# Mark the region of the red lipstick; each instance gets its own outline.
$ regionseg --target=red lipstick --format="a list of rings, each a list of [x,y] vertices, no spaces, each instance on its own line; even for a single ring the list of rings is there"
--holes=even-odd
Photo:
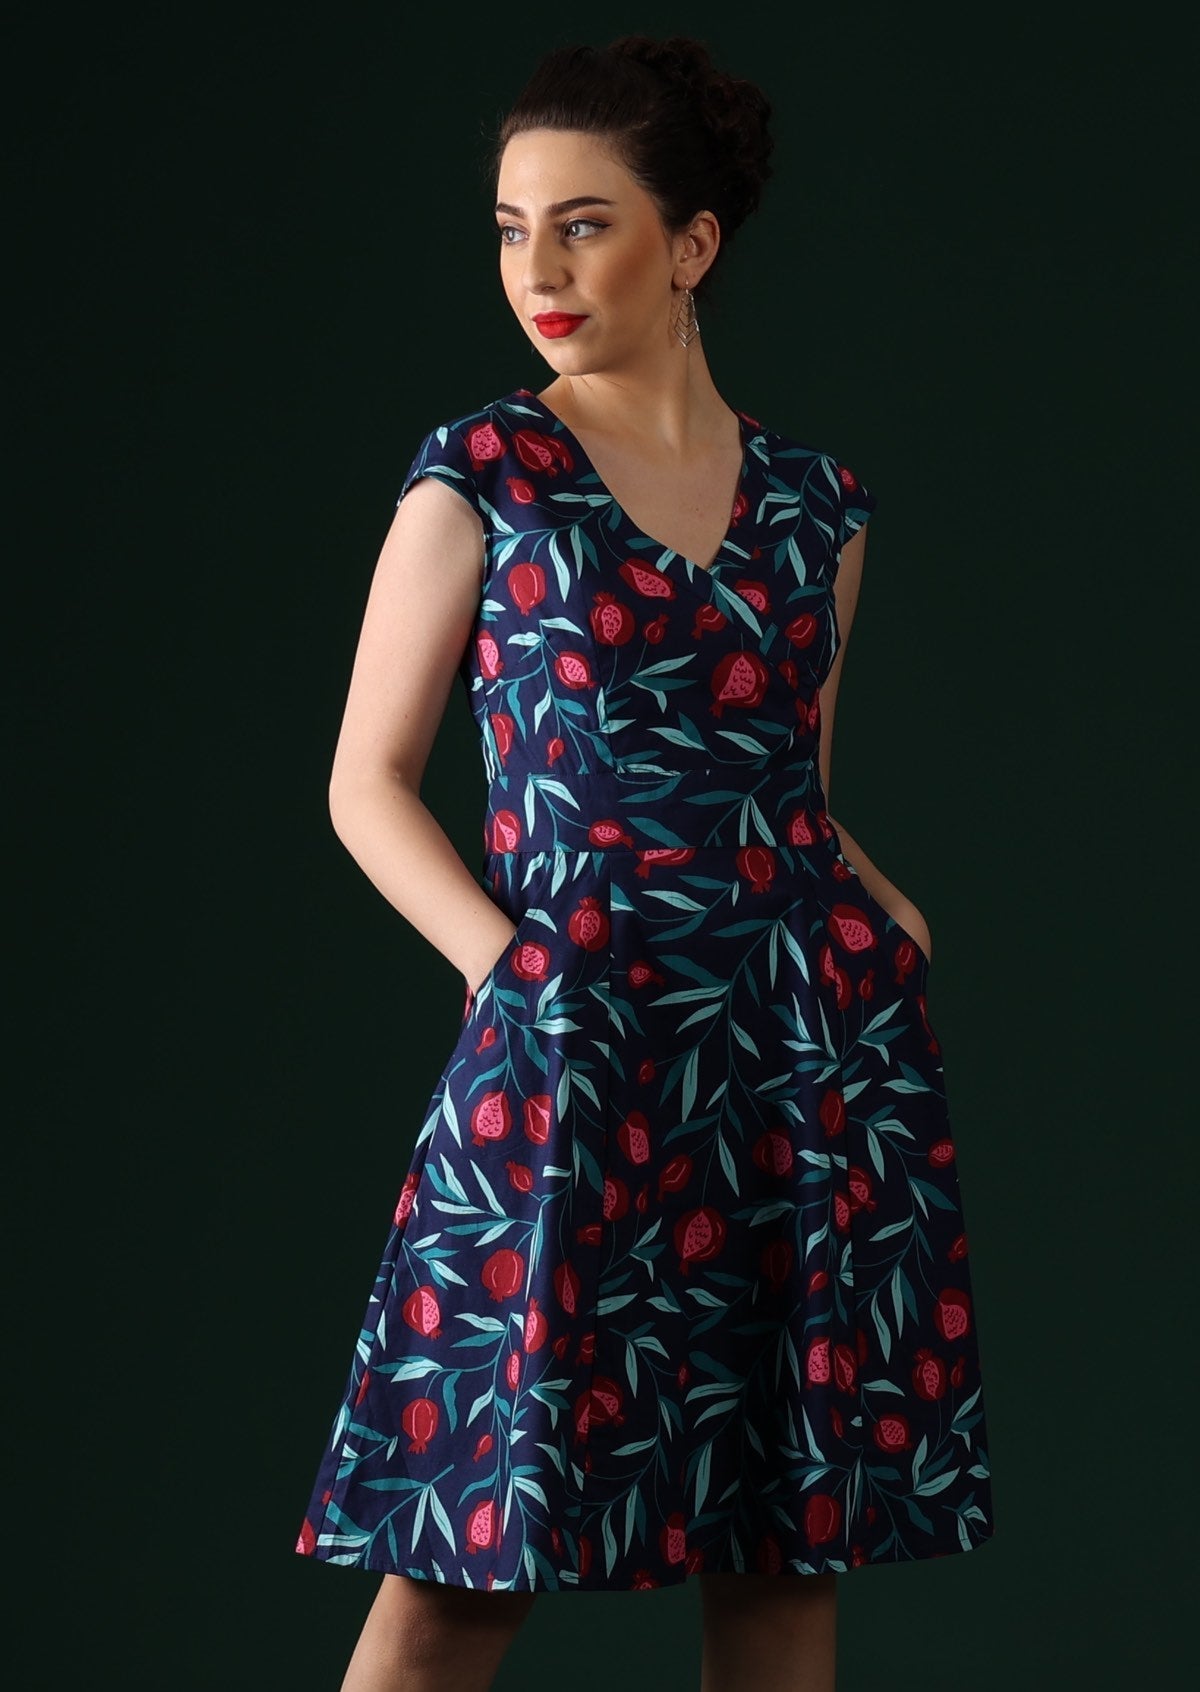
[[[558,312],[537,313],[533,319],[540,333],[546,338],[560,338],[570,334],[587,320],[586,315],[577,315]]]

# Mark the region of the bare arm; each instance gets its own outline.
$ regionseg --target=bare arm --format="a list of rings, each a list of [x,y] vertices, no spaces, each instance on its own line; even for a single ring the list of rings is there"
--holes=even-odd
[[[829,803],[833,730],[836,699],[862,579],[868,524],[864,524],[843,546],[835,586],[835,602],[841,645],[821,692],[821,740],[818,757],[823,789]],[[932,960],[930,931],[922,912],[877,868],[843,824],[830,812],[845,854],[869,892]]]
[[[462,496],[434,477],[418,478],[400,502],[377,561],[362,624],[329,785],[330,814],[336,834],[380,893],[459,970],[473,992],[515,932],[514,925],[482,888],[419,795],[425,768],[479,606],[484,532],[478,514]]]

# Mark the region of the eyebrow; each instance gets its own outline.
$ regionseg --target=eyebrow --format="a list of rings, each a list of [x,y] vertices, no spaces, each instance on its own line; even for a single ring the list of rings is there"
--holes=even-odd
[[[548,215],[555,216],[567,211],[586,206],[603,205],[615,205],[617,201],[597,196],[577,196],[570,199],[550,204],[546,209]],[[507,213],[518,216],[525,215],[519,207],[503,202],[497,202],[495,209],[496,213]]]

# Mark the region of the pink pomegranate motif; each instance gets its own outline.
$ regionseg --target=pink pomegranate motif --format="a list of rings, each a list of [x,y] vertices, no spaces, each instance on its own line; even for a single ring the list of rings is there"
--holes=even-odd
[[[469,1513],[465,1526],[465,1549],[472,1554],[479,1550],[491,1547],[495,1539],[496,1507],[496,1500],[486,1500],[474,1507]]]
[[[540,1094],[527,1097],[523,1105],[523,1130],[526,1137],[532,1142],[545,1145],[550,1136],[552,1103],[549,1094]]]
[[[787,826],[787,838],[790,845],[798,847],[808,847],[816,844],[816,834],[807,811],[802,808],[793,814]]]
[[[783,632],[786,639],[793,645],[801,650],[811,645],[818,631],[818,620],[812,613],[804,612],[799,614],[785,625]]]
[[[524,1349],[528,1354],[539,1350],[547,1341],[549,1334],[548,1323],[536,1296],[531,1296],[527,1306],[524,1325],[523,1344]]]
[[[420,1173],[411,1171],[405,1178],[397,1202],[394,1215],[394,1224],[403,1229],[412,1210],[416,1191],[420,1181]]]
[[[675,1248],[679,1255],[679,1271],[688,1274],[691,1262],[706,1262],[716,1257],[724,1246],[727,1230],[724,1218],[713,1206],[701,1206],[683,1214],[675,1225],[673,1236]]]
[[[480,1146],[507,1138],[512,1126],[512,1115],[506,1094],[502,1091],[493,1091],[484,1094],[471,1113],[470,1128],[473,1145]]]
[[[627,1159],[634,1164],[644,1164],[649,1160],[651,1149],[648,1118],[640,1110],[632,1110],[625,1118],[618,1129],[617,1138],[618,1146]]]
[[[633,613],[609,591],[600,591],[595,596],[595,605],[588,618],[598,645],[614,647],[626,644],[635,633],[636,623]]]
[[[830,946],[826,943],[820,949],[818,956],[818,978],[834,987],[836,1005],[839,1010],[845,1010],[851,1002],[853,994],[848,974],[836,963]]]
[[[836,1342],[833,1347],[832,1356],[834,1384],[846,1393],[854,1393],[857,1377],[856,1359],[853,1350],[843,1342]]]
[[[744,650],[724,654],[718,661],[710,679],[710,686],[714,696],[709,712],[720,718],[726,706],[735,706],[747,709],[758,707],[764,697],[769,676],[767,664],[755,653]]]
[[[839,1088],[830,1088],[825,1091],[818,1107],[818,1118],[824,1131],[825,1137],[832,1138],[844,1132],[847,1123],[847,1119],[844,1096]]]
[[[532,1191],[534,1183],[533,1170],[527,1165],[519,1164],[514,1160],[510,1159],[505,1161],[504,1166],[508,1174],[509,1182],[513,1190],[525,1193]]]
[[[522,943],[515,947],[511,955],[511,967],[514,974],[521,979],[531,981],[544,980],[549,972],[551,957],[548,947],[540,941],[525,938]]]
[[[434,1437],[439,1423],[440,1413],[437,1403],[428,1397],[421,1397],[408,1402],[402,1411],[401,1424],[403,1431],[410,1436],[408,1448],[410,1452],[422,1453],[426,1451],[429,1441]]]
[[[504,662],[498,645],[494,637],[486,631],[481,631],[476,638],[476,651],[480,673],[487,680],[496,679],[504,669]]]
[[[403,1302],[402,1315],[405,1322],[416,1332],[427,1338],[441,1338],[441,1317],[440,1306],[436,1292],[432,1285],[425,1283],[415,1289]]]
[[[618,845],[633,847],[633,837],[621,825],[611,818],[604,818],[591,823],[588,832],[589,843],[598,847],[608,847]]]
[[[947,1390],[948,1376],[945,1364],[929,1347],[923,1347],[916,1351],[912,1377],[914,1389],[919,1397],[927,1401],[935,1401],[941,1398]]]
[[[545,599],[546,589],[545,573],[543,567],[533,562],[522,562],[510,566],[503,580],[509,594],[520,613],[525,616]]]
[[[660,1551],[664,1561],[668,1564],[678,1564],[684,1561],[687,1553],[686,1536],[686,1520],[682,1512],[675,1511],[670,1514],[660,1532],[659,1541]]]
[[[657,1198],[660,1203],[666,1192],[678,1192],[686,1188],[691,1178],[693,1166],[691,1157],[686,1154],[676,1154],[660,1171],[657,1192]]]
[[[502,765],[506,763],[513,743],[515,726],[511,713],[497,711],[489,713],[489,722],[500,760]]]
[[[897,1412],[887,1412],[878,1419],[872,1431],[875,1442],[882,1451],[890,1452],[912,1449],[914,1444],[907,1419]]]
[[[674,866],[686,863],[695,857],[696,847],[661,847],[639,849],[636,854],[639,861],[634,873],[644,879],[648,879],[651,866],[661,864]]]
[[[776,1129],[766,1131],[753,1143],[752,1154],[755,1166],[774,1176],[786,1176],[792,1170],[794,1163],[794,1152],[790,1139],[784,1130]]]
[[[519,1351],[513,1350],[509,1352],[506,1363],[505,1372],[506,1382],[510,1390],[515,1393],[519,1389],[520,1380],[521,1358]]]
[[[878,941],[870,922],[862,910],[856,906],[840,903],[834,906],[827,921],[827,926],[833,938],[851,953],[858,953],[878,946]]]
[[[555,1270],[553,1278],[555,1294],[563,1311],[571,1317],[576,1313],[581,1282],[580,1277],[570,1262],[565,1260]]]
[[[596,683],[590,660],[584,652],[573,649],[557,653],[552,667],[557,678],[567,688],[573,690],[582,690],[594,687]]]
[[[760,615],[769,613],[771,606],[769,590],[766,583],[759,580],[740,578],[734,581],[734,591]]]
[[[525,1273],[525,1260],[522,1254],[511,1248],[501,1247],[489,1255],[480,1272],[481,1283],[488,1289],[493,1300],[499,1301],[512,1296],[520,1289]]]
[[[521,820],[512,810],[501,809],[494,812],[491,819],[491,836],[488,844],[491,851],[498,854],[514,852],[520,843],[523,832]]]
[[[819,1335],[810,1340],[805,1351],[805,1381],[807,1385],[819,1385],[828,1383],[831,1378],[830,1344],[829,1335]]]
[[[935,1323],[944,1340],[955,1341],[964,1337],[970,1329],[969,1298],[963,1289],[948,1287],[939,1292],[933,1312]]]
[[[629,1194],[627,1184],[609,1171],[605,1174],[602,1205],[604,1219],[609,1222],[616,1221],[627,1213],[629,1205]]]
[[[618,573],[630,588],[642,597],[672,600],[676,598],[676,590],[674,584],[667,576],[655,569],[644,565],[633,557],[629,557],[619,566]]]
[[[791,1273],[794,1256],[794,1249],[790,1242],[776,1239],[765,1246],[760,1254],[759,1265],[761,1277],[778,1293],[787,1283]]]
[[[953,1141],[948,1137],[944,1137],[931,1145],[928,1152],[928,1160],[931,1165],[938,1168],[945,1167],[955,1160],[955,1147]]]
[[[598,899],[591,894],[582,898],[567,922],[567,933],[572,942],[588,952],[600,950],[609,944],[610,922]]]
[[[841,1506],[836,1497],[827,1493],[814,1493],[809,1495],[805,1505],[804,1526],[805,1537],[811,1545],[828,1543],[839,1534],[841,1526]]]
[[[770,847],[759,845],[748,845],[738,848],[735,858],[738,873],[751,882],[750,892],[754,894],[769,891],[777,869],[776,855]]]
[[[504,444],[494,424],[490,422],[481,422],[470,428],[464,436],[465,443],[469,452],[472,470],[477,471],[487,464],[503,457],[505,450]]]

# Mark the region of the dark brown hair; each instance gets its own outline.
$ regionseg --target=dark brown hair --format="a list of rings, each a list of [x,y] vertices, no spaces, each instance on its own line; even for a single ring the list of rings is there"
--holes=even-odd
[[[722,244],[696,289],[697,298],[710,296],[713,271],[738,228],[758,205],[771,169],[770,103],[758,85],[718,70],[704,41],[682,35],[661,39],[625,34],[605,46],[575,45],[556,48],[543,57],[497,130],[491,161],[492,183],[497,183],[503,151],[512,137],[537,128],[591,133],[608,143],[633,177],[655,199],[665,228],[673,234],[687,227],[698,210],[711,209],[719,224]]]

